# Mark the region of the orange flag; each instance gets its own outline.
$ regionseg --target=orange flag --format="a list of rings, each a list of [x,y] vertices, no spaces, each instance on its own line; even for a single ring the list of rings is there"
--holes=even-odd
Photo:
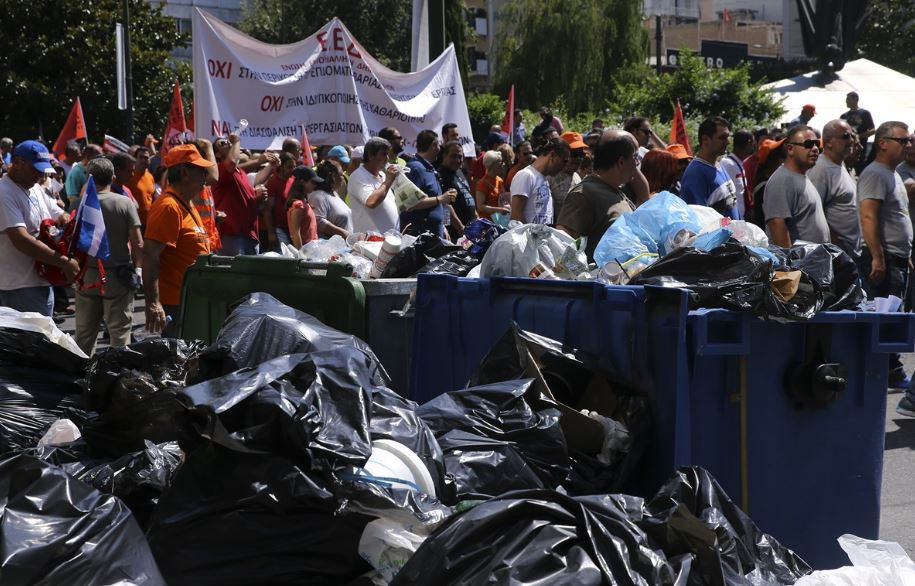
[[[189,132],[185,120],[183,102],[181,97],[179,84],[176,79],[168,120],[168,123],[164,132],[160,153],[163,157],[172,147],[180,145],[193,138],[193,133]]]
[[[66,122],[52,148],[52,153],[58,158],[62,160],[66,160],[65,153],[68,142],[87,138],[86,127],[79,97],[77,97],[73,105]]]
[[[510,89],[509,96],[506,105],[506,112],[502,122],[501,128],[509,136],[509,143],[513,146],[514,112],[515,108],[514,89],[514,85],[512,85]]]
[[[679,99],[677,99],[675,107],[674,116],[672,123],[669,144],[675,143],[683,145],[690,156],[693,156],[685,124],[683,113],[680,104]]]

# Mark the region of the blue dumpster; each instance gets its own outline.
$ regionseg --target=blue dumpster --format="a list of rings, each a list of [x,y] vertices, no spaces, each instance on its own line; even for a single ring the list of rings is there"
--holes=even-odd
[[[887,394],[887,352],[911,352],[915,338],[915,315],[847,312],[822,312],[809,323],[780,324],[725,310],[695,310],[687,319],[690,385],[691,442],[678,448],[678,458],[706,467],[760,527],[797,552],[815,568],[824,569],[847,565],[848,559],[835,540],[845,532],[872,539],[878,538]],[[824,363],[844,366],[845,389],[819,406],[806,405],[787,390],[792,387],[802,392],[818,384],[811,377],[812,368]]]
[[[523,328],[602,357],[605,369],[628,384],[638,380],[649,396],[653,414],[653,443],[645,454],[638,493],[649,496],[676,466],[697,465],[707,468],[762,529],[796,551],[818,570],[848,564],[835,539],[846,532],[873,539],[878,537],[886,402],[887,352],[910,352],[915,344],[915,315],[825,311],[808,323],[769,323],[748,314],[724,310],[686,310],[685,297],[663,297],[673,291],[685,296],[685,291],[635,287],[608,287],[596,283],[503,278],[483,280],[421,274],[417,289],[410,397],[421,402],[464,385],[490,347],[514,319]]]
[[[688,412],[686,360],[684,354],[686,342],[687,293],[681,290],[650,287],[608,287],[594,282],[556,281],[510,278],[472,279],[441,275],[418,275],[410,392],[412,400],[423,403],[443,393],[465,387],[470,376],[493,345],[515,321],[523,329],[561,341],[569,348],[577,348],[601,358],[601,368],[616,380],[644,391],[652,407],[652,437],[639,474],[638,493],[652,494],[679,464],[675,452],[667,447],[689,442],[688,427],[678,419]]]

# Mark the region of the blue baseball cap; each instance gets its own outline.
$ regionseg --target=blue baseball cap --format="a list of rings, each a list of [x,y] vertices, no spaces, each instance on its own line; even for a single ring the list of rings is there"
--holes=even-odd
[[[51,159],[51,155],[46,146],[37,141],[31,140],[23,142],[16,146],[13,152],[13,156],[21,158],[31,163],[36,170],[43,172],[52,168],[50,163]]]
[[[350,162],[350,158],[344,146],[338,145],[330,149],[327,154],[328,157],[337,157],[342,164],[348,165]]]

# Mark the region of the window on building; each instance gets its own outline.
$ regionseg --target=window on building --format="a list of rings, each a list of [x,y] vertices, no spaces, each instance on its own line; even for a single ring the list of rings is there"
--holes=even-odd
[[[181,18],[175,18],[177,29],[180,34],[191,34],[192,24],[191,19]]]

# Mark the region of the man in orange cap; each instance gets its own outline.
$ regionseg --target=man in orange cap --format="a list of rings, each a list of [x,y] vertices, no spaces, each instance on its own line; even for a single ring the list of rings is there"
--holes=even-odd
[[[803,106],[801,114],[799,116],[788,123],[788,128],[790,129],[796,126],[803,125],[808,125],[810,120],[816,115],[816,109],[814,105],[810,104],[807,104]]]
[[[571,188],[580,183],[581,178],[578,172],[584,157],[587,146],[579,132],[567,131],[560,136],[569,146],[571,152],[569,160],[562,170],[548,179],[553,200],[554,218],[558,218],[563,204]]]
[[[677,143],[672,143],[667,146],[666,150],[675,156],[677,160],[679,169],[673,186],[671,190],[672,193],[679,195],[680,189],[680,181],[685,170],[693,158],[689,153],[684,145]]]
[[[205,186],[210,168],[214,168],[215,163],[203,157],[192,143],[171,148],[162,160],[167,168],[168,188],[152,205],[149,211],[143,253],[143,276],[146,305],[146,328],[153,333],[163,332],[167,335],[176,335],[181,286],[185,272],[196,260],[199,255],[210,253],[208,235],[201,219],[192,202]]]

